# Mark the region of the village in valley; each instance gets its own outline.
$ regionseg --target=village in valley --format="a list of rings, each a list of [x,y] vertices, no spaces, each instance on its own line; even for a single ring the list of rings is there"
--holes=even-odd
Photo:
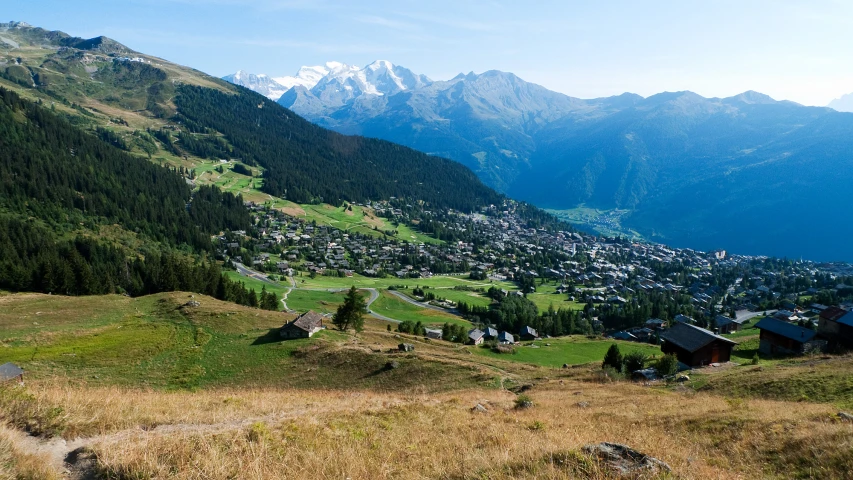
[[[398,323],[394,331],[487,348],[499,354],[558,342],[561,337],[581,335],[599,341],[659,346],[658,354],[674,354],[681,370],[771,358],[837,351],[853,345],[853,267],[842,263],[819,263],[727,254],[724,250],[706,252],[590,235],[556,222],[538,225],[518,214],[519,204],[511,201],[470,214],[452,211],[434,211],[423,205],[394,200],[326,208],[351,212],[354,207],[382,219],[385,224],[429,231],[431,241],[404,240],[392,230],[362,228],[346,231],[260,204],[248,203],[255,219],[252,230],[228,232],[219,237],[222,259],[238,268],[239,278],[262,282],[262,288],[282,291],[284,309],[303,315],[285,325],[281,335],[287,338],[309,337],[329,323],[333,308],[322,314],[287,307],[288,299],[305,290],[334,295],[353,285],[369,296],[367,312],[383,320]],[[384,297],[412,309],[396,319],[393,307],[379,312],[371,303]],[[642,378],[657,378],[658,373],[644,368]],[[407,350],[413,346],[404,342],[399,348]]]

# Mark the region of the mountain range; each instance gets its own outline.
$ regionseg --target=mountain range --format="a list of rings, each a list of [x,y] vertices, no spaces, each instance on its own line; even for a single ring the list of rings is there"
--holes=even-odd
[[[461,74],[448,81],[435,81],[384,60],[361,68],[335,63],[322,78],[291,87],[277,99],[278,103],[320,125],[341,132],[391,140],[431,154],[451,158],[471,168],[487,184],[511,196],[561,211],[583,206],[606,211],[622,210],[621,227],[639,232],[644,238],[674,245],[704,249],[726,248],[740,253],[812,258],[853,260],[853,251],[844,238],[853,233],[844,205],[853,204],[853,191],[844,183],[853,177],[853,164],[847,152],[853,151],[853,115],[824,107],[807,107],[751,91],[727,98],[706,98],[691,92],[666,92],[645,98],[631,93],[606,98],[580,99],[549,90],[510,73],[495,71]],[[802,222],[806,219],[816,228],[829,228],[838,234],[829,237],[807,234]]]

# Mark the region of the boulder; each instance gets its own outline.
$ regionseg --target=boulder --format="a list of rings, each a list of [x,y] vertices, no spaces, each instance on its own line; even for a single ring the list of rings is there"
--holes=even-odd
[[[472,408],[472,412],[479,413],[487,413],[488,411],[482,404],[478,403]]]
[[[590,403],[586,401],[581,401],[576,404],[577,407],[582,408],[588,408],[590,407]]]
[[[582,448],[584,453],[598,459],[602,465],[621,476],[649,475],[653,476],[671,472],[670,466],[662,461],[634,450],[624,445],[605,442],[587,445]]]
[[[398,350],[404,352],[410,352],[414,351],[415,348],[413,344],[403,343],[402,343],[398,345]]]
[[[565,363],[562,366],[563,369],[568,369],[569,367],[569,365]]]
[[[195,300],[192,300],[183,305],[185,306],[183,307],[199,307],[200,305],[200,303],[199,302]]]
[[[395,361],[390,361],[386,363],[385,368],[389,370],[399,368],[400,365],[399,362]]]
[[[838,415],[839,419],[843,421],[849,422],[853,422],[853,415],[850,414],[845,412],[839,412]]]
[[[677,377],[677,382],[686,382],[690,380],[690,377],[687,375],[681,375]]]

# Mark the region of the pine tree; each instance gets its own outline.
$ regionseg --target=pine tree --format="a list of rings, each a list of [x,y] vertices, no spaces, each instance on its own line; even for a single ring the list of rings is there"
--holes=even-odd
[[[346,295],[344,303],[340,305],[332,319],[332,323],[340,329],[344,331],[352,328],[359,332],[363,329],[364,320],[363,317],[367,310],[365,299],[359,293],[353,285]]]
[[[618,371],[621,371],[623,363],[623,358],[620,352],[617,344],[612,344],[605,355],[604,359],[602,363],[602,368],[607,367],[611,367]]]

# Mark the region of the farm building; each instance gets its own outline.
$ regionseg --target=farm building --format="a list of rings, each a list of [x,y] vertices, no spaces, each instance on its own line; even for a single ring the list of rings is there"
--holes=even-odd
[[[511,334],[505,331],[503,331],[498,335],[498,339],[499,343],[504,344],[513,344],[514,342],[514,336]]]
[[[478,345],[482,344],[484,340],[484,332],[480,330],[475,328],[468,332],[468,344]]]
[[[730,360],[732,349],[736,343],[705,329],[684,323],[677,323],[661,335],[662,344],[661,349],[665,354],[675,354],[680,362],[692,367],[725,362]]]
[[[521,329],[519,336],[520,340],[535,340],[538,336],[536,330],[528,326],[526,326]]]
[[[6,363],[0,366],[0,384],[13,381],[23,382],[23,377],[24,373],[23,369],[12,363]]]
[[[425,336],[432,339],[441,340],[443,337],[443,333],[441,329],[435,329],[425,328],[424,331]]]
[[[284,325],[280,330],[280,336],[286,339],[309,338],[314,334],[324,328],[323,325],[323,316],[313,311],[310,311],[301,315],[294,320]]]
[[[756,328],[761,329],[759,351],[765,354],[801,354],[809,351],[820,350],[827,343],[816,338],[818,332],[774,318],[769,317],[763,319],[756,324]]]
[[[850,347],[853,346],[853,313],[837,307],[829,307],[820,313],[818,328],[818,334],[827,339],[832,343],[836,343]]]

